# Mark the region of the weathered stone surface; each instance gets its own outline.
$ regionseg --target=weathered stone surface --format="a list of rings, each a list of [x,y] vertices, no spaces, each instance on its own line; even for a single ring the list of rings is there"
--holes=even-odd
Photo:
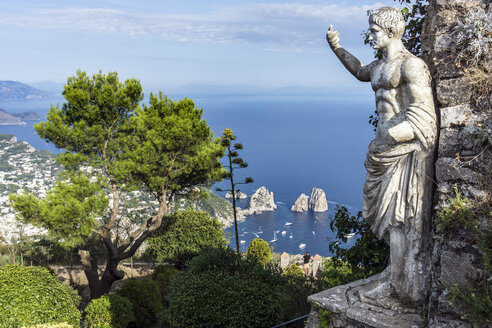
[[[447,128],[458,125],[464,126],[467,121],[473,118],[472,110],[471,106],[467,105],[458,105],[456,106],[441,108],[440,111],[441,120],[440,125],[441,129],[443,128]]]
[[[475,267],[474,261],[476,261],[474,255],[467,253],[460,253],[448,251],[444,250],[441,254],[441,278],[442,282],[446,285],[451,285],[455,284],[462,285],[466,284],[468,279],[466,278],[471,278],[476,279],[480,274]]]
[[[437,92],[437,98],[440,103],[443,107],[447,107],[461,105],[470,102],[470,94],[469,83],[466,77],[460,77],[462,78],[457,78],[441,80],[438,80],[436,84]]]
[[[423,321],[417,309],[405,305],[395,298],[389,298],[368,302],[361,296],[378,284],[379,274],[367,279],[359,280],[352,283],[327,290],[309,297],[308,301],[317,306],[312,306],[312,311],[309,318],[314,322],[317,315],[317,307],[331,312],[333,319],[330,328],[347,327],[358,328],[362,327],[385,328],[419,328]],[[320,327],[313,325],[305,327]]]
[[[439,183],[444,182],[452,181],[456,182],[459,181],[463,181],[468,182],[473,184],[477,184],[482,178],[481,174],[470,169],[460,165],[455,158],[439,158],[436,163],[436,178]]]
[[[262,186],[250,197],[247,209],[241,212],[245,215],[258,214],[265,211],[273,211],[277,209],[277,207],[274,200],[274,196],[273,192],[269,192],[266,187]]]
[[[441,128],[440,136],[440,140],[438,150],[438,157],[449,157],[454,158],[461,149],[461,145],[460,132],[455,128]]]
[[[296,200],[294,204],[291,208],[291,211],[294,212],[304,212],[308,211],[308,197],[306,194],[302,193]]]
[[[313,211],[316,212],[325,212],[328,210],[328,206],[325,193],[322,189],[318,188],[313,188],[310,195],[309,200],[308,208]]]

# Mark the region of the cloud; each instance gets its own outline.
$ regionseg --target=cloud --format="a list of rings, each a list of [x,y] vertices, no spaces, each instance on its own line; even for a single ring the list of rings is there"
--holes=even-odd
[[[381,6],[380,2],[366,6],[351,6],[336,4],[321,5],[294,3],[288,4],[250,4],[225,7],[206,14],[176,14],[139,12],[119,9],[74,7],[51,9],[32,9],[28,12],[20,14],[3,12],[0,16],[0,25],[36,29],[57,30],[88,35],[116,35],[123,37],[155,36],[165,40],[180,42],[201,42],[218,43],[239,42],[258,43],[272,46],[279,45],[300,47],[317,43],[329,25],[334,24],[342,28],[360,31],[367,25],[367,10]]]

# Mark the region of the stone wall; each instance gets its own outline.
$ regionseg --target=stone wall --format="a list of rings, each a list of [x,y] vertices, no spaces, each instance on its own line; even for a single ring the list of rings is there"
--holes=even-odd
[[[490,91],[479,99],[476,86],[472,86],[468,67],[464,60],[460,60],[454,46],[456,41],[452,33],[457,21],[473,8],[488,9],[491,0],[430,0],[428,10],[428,18],[424,26],[422,47],[424,60],[428,63],[433,78],[436,108],[440,117],[440,132],[436,166],[436,188],[434,203],[436,211],[440,210],[442,205],[446,205],[449,199],[455,196],[455,184],[463,196],[467,198],[472,206],[477,206],[490,199],[491,192],[490,181],[492,165],[492,154],[491,147],[474,147],[475,140],[470,132],[473,127],[480,126],[491,114],[490,102],[491,98]],[[453,284],[464,285],[468,283],[474,283],[481,278],[480,254],[476,246],[476,234],[469,229],[451,232],[442,230],[434,224],[434,245],[432,250],[431,287],[428,307],[429,325],[433,327],[455,327],[464,326],[460,315],[449,303],[446,296]],[[482,226],[490,224],[490,217],[474,213]]]

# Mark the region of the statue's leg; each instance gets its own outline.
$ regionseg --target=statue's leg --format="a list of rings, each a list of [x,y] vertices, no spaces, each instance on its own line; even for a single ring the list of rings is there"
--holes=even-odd
[[[404,274],[407,260],[406,255],[407,241],[404,229],[404,226],[401,225],[397,227],[391,227],[389,232],[390,238],[390,281],[393,287],[398,294],[400,294],[402,287],[402,283],[405,279]]]

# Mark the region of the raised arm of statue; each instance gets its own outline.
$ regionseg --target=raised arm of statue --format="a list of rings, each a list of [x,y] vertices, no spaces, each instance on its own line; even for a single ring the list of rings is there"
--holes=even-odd
[[[339,44],[340,37],[339,36],[339,32],[334,30],[331,24],[330,27],[326,34],[326,38],[331,48],[347,70],[359,80],[365,82],[370,82],[370,66],[364,66],[358,59],[343,48]]]

